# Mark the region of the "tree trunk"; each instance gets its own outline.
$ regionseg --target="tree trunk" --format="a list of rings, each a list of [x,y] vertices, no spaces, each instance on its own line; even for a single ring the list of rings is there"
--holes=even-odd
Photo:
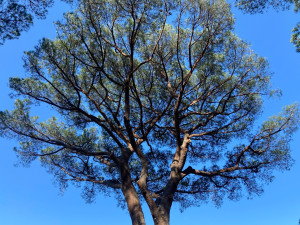
[[[131,189],[124,190],[122,189],[124,195],[126,200],[129,213],[132,221],[132,225],[145,225],[145,221],[144,216],[138,196],[135,191],[129,190]]]
[[[170,217],[170,212],[174,197],[178,184],[180,180],[178,173],[176,170],[172,170],[170,176],[170,178],[166,186],[163,194],[160,198],[157,203],[159,206],[160,222],[157,224],[160,225],[169,225]]]
[[[160,209],[160,219],[159,223],[156,224],[159,225],[169,225],[170,213],[170,211],[165,211],[164,209]]]
[[[145,225],[145,221],[143,212],[141,206],[140,201],[135,188],[133,184],[132,184],[129,167],[128,167],[127,163],[125,163],[120,167],[120,171],[122,182],[122,191],[125,198],[130,216],[132,221],[132,225]]]

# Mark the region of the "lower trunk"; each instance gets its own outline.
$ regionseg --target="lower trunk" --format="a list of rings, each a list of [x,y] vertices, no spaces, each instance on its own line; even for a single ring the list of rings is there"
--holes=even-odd
[[[174,195],[175,193],[180,179],[177,177],[179,177],[175,171],[171,171],[170,178],[165,188],[164,192],[160,198],[156,200],[158,201],[157,203],[159,211],[160,218],[159,223],[156,224],[158,225],[169,225],[170,217],[170,212],[172,204],[174,199]]]
[[[161,196],[154,201],[151,201],[151,196],[148,196],[147,187],[144,183],[144,185],[139,184],[139,187],[142,192],[151,212],[153,220],[155,225],[170,225],[170,212],[174,197],[178,184],[180,180],[180,177],[175,169],[172,169],[169,180]],[[138,194],[132,182],[129,168],[128,163],[122,163],[120,166],[120,172],[122,183],[122,191],[125,198],[132,222],[132,225],[146,225]]]
[[[159,211],[156,215],[152,215],[153,221],[154,221],[154,225],[169,225],[169,212],[165,212],[165,211],[160,209],[159,207],[158,210]]]
[[[135,188],[133,184],[132,183],[129,169],[128,165],[124,165],[120,168],[120,172],[122,181],[122,191],[125,198],[130,216],[132,221],[132,225],[145,225],[145,221],[143,212],[142,210],[140,201]]]
[[[122,190],[126,200],[129,213],[132,221],[132,225],[145,225],[145,221],[144,216],[139,199],[137,193],[136,194],[135,190]],[[133,185],[132,188],[134,188]]]
[[[164,210],[160,209],[160,218],[158,223],[156,224],[159,225],[169,225],[170,213],[171,212],[167,212]]]

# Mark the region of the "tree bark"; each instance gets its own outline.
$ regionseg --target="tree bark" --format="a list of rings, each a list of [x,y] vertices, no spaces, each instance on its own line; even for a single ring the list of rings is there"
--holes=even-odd
[[[170,217],[170,212],[171,208],[174,198],[174,194],[175,194],[179,183],[182,178],[181,173],[183,167],[184,167],[187,154],[188,150],[188,146],[190,142],[189,134],[185,134],[181,145],[179,146],[178,146],[171,165],[171,170],[169,179],[167,184],[161,197],[159,198],[157,203],[159,206],[160,221],[163,221],[157,224],[160,225],[169,225]]]
[[[156,200],[158,207],[160,218],[158,225],[169,225],[170,217],[170,212],[174,197],[178,184],[180,180],[178,177],[177,172],[173,171],[171,171],[170,178],[161,197]]]
[[[160,219],[159,223],[156,224],[158,225],[169,225],[170,213],[170,211],[169,210],[165,210],[164,207],[161,207],[159,208],[160,212]]]
[[[138,195],[134,186],[131,179],[129,167],[127,163],[123,163],[120,167],[120,172],[122,183],[122,188],[121,188],[126,201],[129,213],[132,221],[132,225],[145,225],[145,221],[143,212],[142,210],[140,201]]]

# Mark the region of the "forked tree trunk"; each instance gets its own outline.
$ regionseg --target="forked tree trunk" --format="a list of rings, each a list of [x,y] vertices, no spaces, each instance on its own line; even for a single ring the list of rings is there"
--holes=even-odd
[[[178,173],[177,173],[173,170],[172,172],[171,170],[170,178],[165,188],[165,190],[162,196],[160,197],[158,205],[159,205],[158,209],[159,209],[160,218],[159,223],[156,224],[159,225],[169,225],[170,221],[170,212],[176,190],[180,179],[179,178]]]
[[[165,195],[159,198],[157,202],[158,210],[158,216],[157,213],[155,218],[153,215],[152,215],[154,222],[155,225],[169,225],[170,223],[170,212],[173,201],[174,193],[172,192],[165,192]],[[168,191],[168,184],[166,188]],[[177,186],[176,184],[173,186]]]
[[[141,206],[139,198],[137,194],[136,190],[131,181],[130,174],[126,173],[126,168],[123,168],[125,169],[121,172],[122,176],[123,183],[122,187],[122,191],[126,201],[128,210],[131,218],[132,224],[133,225],[146,225],[143,212]],[[169,225],[170,214],[171,204],[170,199],[163,199],[158,209],[159,209],[159,214],[152,218],[155,225]]]
[[[169,181],[168,182],[161,197],[158,198],[156,202],[152,202],[148,199],[146,195],[144,196],[146,201],[147,202],[152,215],[153,221],[155,225],[169,225],[170,217],[170,212],[173,201],[174,195],[176,191],[180,178],[179,174],[177,169],[172,168]],[[132,221],[132,225],[146,225],[139,197],[135,188],[132,182],[130,171],[127,158],[120,164],[120,172],[122,183],[122,191],[125,198],[130,216]],[[142,186],[139,188],[143,190]]]

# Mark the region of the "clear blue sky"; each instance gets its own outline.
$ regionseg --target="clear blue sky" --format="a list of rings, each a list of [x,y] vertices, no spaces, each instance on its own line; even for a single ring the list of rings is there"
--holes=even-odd
[[[70,186],[63,195],[59,195],[59,188],[53,184],[53,176],[49,174],[36,161],[30,168],[18,167],[13,167],[17,160],[12,148],[18,144],[15,140],[0,139],[0,225],[78,225],[93,224],[126,225],[131,223],[128,213],[117,206],[117,201],[112,197],[105,197],[100,194],[94,204],[86,204],[80,195],[80,190]],[[225,200],[221,208],[216,208],[210,203],[197,208],[191,208],[181,213],[175,203],[171,213],[171,225],[297,225],[300,217],[300,131],[295,136],[291,146],[296,163],[290,171],[283,173],[276,173],[276,180],[265,188],[265,193],[261,196],[248,201],[245,197],[239,201],[234,201]],[[266,14],[250,16],[236,12],[236,32],[243,39],[251,43],[254,50],[262,56],[268,58],[271,66],[271,70],[274,74],[272,82],[275,88],[280,87],[284,95],[279,99],[271,99],[266,102],[263,117],[268,117],[280,111],[283,106],[300,100],[300,54],[296,53],[293,45],[289,42],[292,28],[300,18],[291,11],[278,13],[270,11]],[[0,111],[11,107],[14,101],[8,97],[8,79],[12,76],[24,76],[22,57],[24,50],[30,50],[43,36],[53,38],[55,34],[55,27],[52,22],[60,18],[65,7],[62,3],[51,9],[47,20],[37,21],[30,31],[22,34],[20,39],[6,42],[4,46],[0,46]],[[148,224],[153,224],[148,212],[146,213]]]

